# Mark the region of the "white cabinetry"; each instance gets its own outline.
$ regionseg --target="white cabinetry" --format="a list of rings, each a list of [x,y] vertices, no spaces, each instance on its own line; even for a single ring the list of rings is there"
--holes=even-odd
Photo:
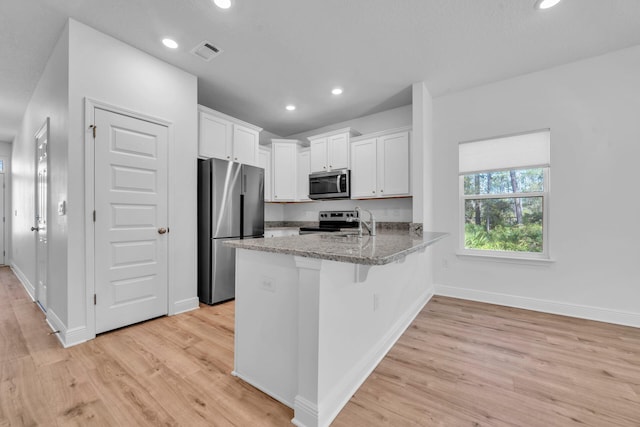
[[[310,201],[309,194],[309,179],[308,179],[310,172],[310,148],[300,148],[297,155],[297,200],[302,201]]]
[[[198,106],[199,116],[199,156],[203,158],[218,158],[253,165],[258,165],[258,149],[260,128],[203,106]]]
[[[409,129],[397,129],[392,131],[387,131],[364,136],[353,140],[351,144],[351,198],[376,198],[406,196],[410,195],[410,134]]]
[[[310,142],[310,166],[311,172],[320,172],[332,170],[350,168],[349,156],[350,152],[349,147],[350,137],[359,135],[358,132],[349,128],[342,129],[323,134],[312,136],[308,138]]]
[[[295,201],[297,198],[297,186],[297,168],[298,140],[278,139],[272,139],[272,169],[273,191],[273,202]]]
[[[283,237],[294,236],[299,235],[299,228],[292,228],[291,227],[287,228],[265,229],[264,236],[266,238],[279,237]]]
[[[273,187],[271,175],[271,171],[272,167],[271,162],[271,151],[264,147],[259,147],[258,162],[258,166],[263,168],[265,170],[264,175],[264,198],[265,202],[272,202],[272,189]]]

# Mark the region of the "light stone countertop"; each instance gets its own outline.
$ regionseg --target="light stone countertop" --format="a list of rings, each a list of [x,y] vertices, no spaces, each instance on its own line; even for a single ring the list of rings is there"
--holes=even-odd
[[[364,235],[361,239],[354,234],[340,233],[321,233],[295,236],[233,240],[223,243],[230,247],[284,254],[366,265],[384,265],[401,259],[411,253],[419,251],[447,236],[449,233],[439,232],[425,232],[420,236],[406,232],[381,231],[375,236]]]

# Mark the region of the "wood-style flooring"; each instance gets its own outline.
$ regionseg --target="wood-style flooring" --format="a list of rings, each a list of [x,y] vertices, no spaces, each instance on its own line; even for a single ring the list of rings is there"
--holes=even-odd
[[[640,426],[640,329],[625,327],[435,296],[332,424],[338,426]],[[0,268],[0,427],[13,426],[288,426],[294,413],[290,409],[230,375],[233,364],[233,303],[209,307],[172,317],[161,318],[100,335],[95,340],[63,350],[45,322],[43,315],[8,268]]]

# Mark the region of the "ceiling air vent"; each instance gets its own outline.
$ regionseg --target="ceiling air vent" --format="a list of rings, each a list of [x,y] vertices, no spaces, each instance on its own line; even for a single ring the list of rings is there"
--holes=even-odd
[[[209,61],[224,51],[218,48],[209,42],[207,41],[203,41],[190,51],[192,53],[205,61]]]

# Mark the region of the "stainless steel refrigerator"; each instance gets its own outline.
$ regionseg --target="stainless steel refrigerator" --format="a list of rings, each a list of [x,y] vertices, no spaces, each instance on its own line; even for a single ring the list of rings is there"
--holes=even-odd
[[[264,236],[264,169],[219,159],[198,160],[198,295],[201,302],[211,304],[233,299],[235,295],[235,249],[222,245],[226,240],[259,237]]]

